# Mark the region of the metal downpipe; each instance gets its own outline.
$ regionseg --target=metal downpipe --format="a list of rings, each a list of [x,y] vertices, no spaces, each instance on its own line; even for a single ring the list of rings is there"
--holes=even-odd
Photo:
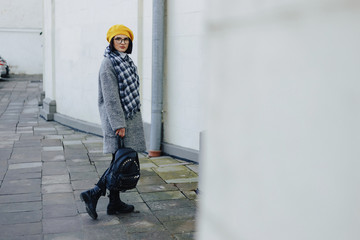
[[[150,145],[149,156],[152,157],[161,156],[162,126],[163,90],[164,55],[164,10],[165,0],[153,0],[153,18],[152,49],[152,95],[151,118],[150,141]]]

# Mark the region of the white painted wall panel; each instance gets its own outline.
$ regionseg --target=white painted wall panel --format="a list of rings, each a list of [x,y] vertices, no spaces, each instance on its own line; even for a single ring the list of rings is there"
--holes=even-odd
[[[106,33],[111,26],[115,24],[124,24],[133,30],[135,36],[133,52],[131,56],[135,63],[137,63],[137,2],[128,0],[118,1],[73,1],[59,0],[55,2],[55,77],[56,90],[57,111],[62,114],[69,116],[73,118],[100,124],[97,104],[98,86],[98,73],[105,49],[108,44],[106,40]]]
[[[0,28],[6,28],[10,29],[14,28],[21,29],[38,29],[42,27],[43,18],[42,20],[43,13],[42,4],[42,0],[0,0]]]
[[[18,0],[0,0],[0,55],[7,60],[10,67],[10,73],[15,74],[41,74],[43,70],[43,60],[42,58],[43,36],[39,34],[42,32],[43,14],[42,0],[30,0],[26,1]]]
[[[167,1],[167,7],[166,18],[167,22],[166,33],[166,45],[164,93],[164,141],[168,143],[196,150],[199,150],[199,135],[203,128],[201,120],[203,109],[200,105],[200,93],[202,90],[200,83],[203,72],[202,58],[204,50],[202,44],[204,33],[204,26],[203,15],[204,3],[202,0],[194,1],[177,1]]]
[[[143,15],[141,20],[142,20],[143,33],[142,34],[143,39],[142,40],[142,51],[138,54],[142,59],[142,69],[141,67],[142,75],[142,80],[141,84],[142,90],[142,111],[143,121],[147,123],[151,123],[151,102],[152,70],[152,10],[153,6],[152,4],[152,0],[142,0],[138,2],[142,5]]]
[[[52,96],[57,102],[57,112],[81,120],[94,123],[100,123],[97,106],[98,72],[103,56],[103,51],[108,44],[105,38],[108,28],[114,24],[125,24],[134,31],[135,36],[133,53],[131,57],[138,66],[141,82],[142,114],[145,123],[151,123],[152,50],[152,1],[143,0],[133,1],[128,0],[116,1],[84,1],[54,0],[53,11],[54,22],[52,28],[54,33],[49,35],[49,22],[46,26],[47,32],[45,56],[49,59],[52,55],[54,60],[53,64],[47,64],[43,74],[47,76],[44,85],[52,89]],[[166,36],[166,42],[164,94],[164,142],[196,150],[199,150],[199,134],[203,129],[201,122],[202,108],[199,101],[200,86],[199,82],[202,76],[202,37],[204,33],[203,16],[204,1],[194,1],[191,8],[189,1],[167,1]],[[48,73],[52,72],[53,67],[53,79],[51,82]],[[49,37],[53,37],[53,41],[49,41]],[[51,20],[51,15],[45,18]],[[51,49],[47,48],[52,44]]]
[[[34,31],[20,30],[9,31],[0,29],[0,55],[6,60],[10,67],[10,74],[41,74],[43,69],[42,51],[43,41],[43,37],[40,35],[41,29]]]
[[[53,35],[53,17],[54,13],[52,3],[52,1],[48,0],[43,0],[43,7],[44,11],[43,14],[44,18],[43,31],[44,42],[43,55],[43,90],[45,91],[46,97],[51,99],[55,99],[55,92],[56,90],[54,84],[54,76],[53,78],[54,72],[53,68],[54,62],[54,58]]]

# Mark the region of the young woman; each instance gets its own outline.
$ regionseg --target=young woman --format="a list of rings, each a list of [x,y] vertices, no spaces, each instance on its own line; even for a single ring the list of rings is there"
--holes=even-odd
[[[140,111],[139,80],[136,66],[128,55],[131,54],[132,50],[134,36],[132,31],[127,27],[123,25],[114,25],[108,30],[106,38],[110,45],[105,50],[104,58],[101,65],[99,73],[99,84],[98,103],[103,133],[103,140],[104,144],[103,149],[104,153],[112,153],[113,159],[118,146],[117,135],[124,138],[124,146],[132,148],[138,152],[142,152],[146,150],[141,112]],[[87,212],[93,219],[97,219],[96,206],[100,196],[105,196],[106,188],[105,176],[103,175],[98,182],[95,187],[80,194],[81,200],[85,202]],[[119,191],[110,191],[109,198],[109,203],[107,207],[107,214],[128,213],[134,211],[134,206],[126,204],[120,200]]]

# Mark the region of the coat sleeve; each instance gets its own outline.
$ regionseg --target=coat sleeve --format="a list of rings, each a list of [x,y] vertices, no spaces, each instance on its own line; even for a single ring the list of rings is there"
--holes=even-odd
[[[118,82],[115,71],[110,59],[104,58],[101,69],[99,74],[101,90],[101,95],[102,93],[106,114],[109,120],[111,127],[115,131],[120,128],[125,128],[126,126],[125,116],[122,107],[119,94],[119,89]]]

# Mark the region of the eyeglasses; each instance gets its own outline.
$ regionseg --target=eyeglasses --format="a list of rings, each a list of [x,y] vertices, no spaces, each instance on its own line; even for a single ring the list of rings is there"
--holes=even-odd
[[[125,38],[123,39],[119,37],[117,37],[113,39],[115,40],[113,41],[117,41],[116,42],[121,44],[122,43],[128,44],[130,40],[129,38]]]

